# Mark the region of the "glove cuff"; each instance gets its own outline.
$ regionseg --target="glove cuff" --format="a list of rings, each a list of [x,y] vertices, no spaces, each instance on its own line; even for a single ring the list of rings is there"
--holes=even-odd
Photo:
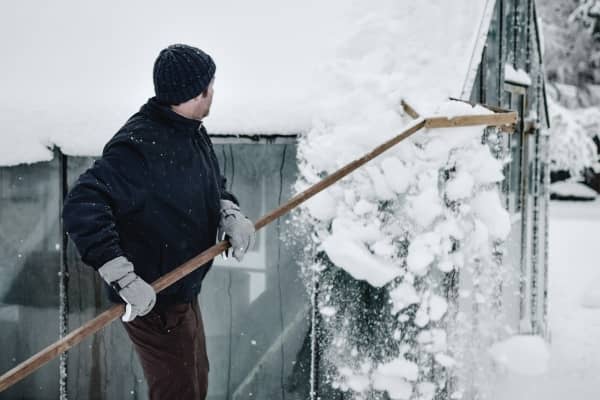
[[[128,280],[121,285],[120,279],[121,280],[131,273],[135,277],[133,264],[123,256],[120,256],[111,260],[98,269],[100,276],[110,285],[116,282],[122,287],[127,286],[132,280]]]
[[[220,210],[222,213],[227,211],[234,210],[239,212],[240,210],[239,206],[235,203],[229,200],[221,199],[220,204],[221,207]]]

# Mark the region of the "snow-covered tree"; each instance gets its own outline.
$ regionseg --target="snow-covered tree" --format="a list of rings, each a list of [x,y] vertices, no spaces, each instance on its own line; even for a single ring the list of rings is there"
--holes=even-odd
[[[600,0],[580,0],[579,4],[575,10],[571,14],[570,19],[580,22],[590,33],[595,40],[600,40]]]
[[[550,146],[550,154],[551,170],[569,171],[571,176],[575,178],[581,178],[585,169],[596,166],[598,159],[597,148],[593,137],[600,137],[600,110],[595,107],[580,109],[568,109],[562,106],[552,99],[549,99],[550,113],[552,117],[550,133],[551,137]]]
[[[600,2],[596,0],[567,1],[559,0],[547,0],[539,2],[539,10],[542,22],[545,49],[544,58],[549,81],[581,86],[590,83],[600,83],[600,75],[596,71],[599,66],[598,62],[600,51],[599,41],[600,17]]]
[[[545,48],[544,58],[549,86],[551,125],[550,157],[552,170],[567,170],[574,178],[580,178],[583,171],[587,168],[594,167],[597,161],[597,148],[592,139],[600,134],[600,113],[597,108],[600,97],[597,88],[600,83],[600,0],[578,0],[574,1],[546,0],[538,3],[542,20]]]

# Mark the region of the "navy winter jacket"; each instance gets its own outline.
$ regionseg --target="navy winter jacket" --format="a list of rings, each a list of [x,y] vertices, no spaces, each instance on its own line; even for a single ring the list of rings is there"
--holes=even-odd
[[[79,179],[69,193],[63,209],[64,228],[78,249],[83,261],[96,269],[115,257],[124,256],[134,264],[135,272],[149,284],[179,265],[215,244],[221,197],[237,202],[233,196],[225,191],[223,178],[209,138],[201,123],[178,115],[152,97],[137,113],[133,115],[104,148],[102,156]],[[188,303],[199,293],[202,281],[210,267],[210,263],[158,294],[158,304]],[[109,288],[111,301],[121,301],[117,293]]]

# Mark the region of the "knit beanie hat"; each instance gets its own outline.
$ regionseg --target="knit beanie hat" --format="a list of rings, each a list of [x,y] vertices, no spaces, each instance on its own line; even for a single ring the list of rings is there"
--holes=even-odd
[[[182,103],[199,95],[207,88],[215,73],[216,67],[214,62],[210,56],[198,48],[182,44],[175,44],[169,46],[161,51],[154,64],[153,75],[155,93],[158,100],[166,104],[173,105]]]

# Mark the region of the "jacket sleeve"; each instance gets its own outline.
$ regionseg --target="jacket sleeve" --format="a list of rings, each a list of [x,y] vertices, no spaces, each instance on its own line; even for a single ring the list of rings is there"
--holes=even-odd
[[[80,176],[68,195],[63,208],[63,221],[66,232],[75,244],[81,256],[83,262],[97,269],[109,261],[125,254],[120,246],[117,224],[120,217],[143,206],[146,191],[144,183],[148,173],[143,157],[133,145],[126,142],[108,144],[101,159],[95,162],[93,166]]]
[[[227,180],[225,177],[221,176],[221,199],[231,201],[240,206],[239,200],[233,194],[228,191],[227,192],[226,186]]]

